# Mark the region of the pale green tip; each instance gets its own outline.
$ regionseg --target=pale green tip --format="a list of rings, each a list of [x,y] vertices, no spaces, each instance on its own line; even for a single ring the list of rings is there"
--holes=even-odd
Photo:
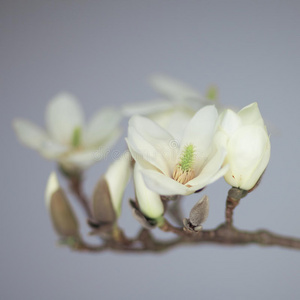
[[[218,99],[218,88],[215,86],[212,86],[208,87],[208,88],[206,92],[206,97],[208,100],[215,101]]]
[[[190,145],[186,146],[182,154],[180,163],[179,164],[183,172],[188,171],[192,169],[192,167],[194,160],[194,147],[191,143]]]
[[[73,132],[72,141],[72,146],[74,147],[78,147],[80,145],[81,139],[81,129],[80,127],[76,127]]]

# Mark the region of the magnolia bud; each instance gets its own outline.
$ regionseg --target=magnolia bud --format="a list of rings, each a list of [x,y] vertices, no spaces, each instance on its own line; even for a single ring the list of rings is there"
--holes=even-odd
[[[247,191],[252,189],[258,181],[266,168],[270,158],[270,142],[268,134],[259,110],[256,102],[247,106],[237,113],[227,109],[220,117],[219,124],[219,130],[216,136],[216,141],[228,151],[224,163],[228,165],[229,169],[224,178],[230,185]]]
[[[155,220],[153,220],[146,218],[143,214],[139,209],[135,202],[132,200],[130,200],[129,203],[130,207],[131,206],[133,218],[134,217],[144,228],[149,229],[153,229],[156,225],[156,224]]]
[[[110,223],[112,225],[116,221],[120,214],[121,210],[121,205],[123,196],[125,189],[130,177],[131,171],[131,157],[128,151],[121,155],[121,157],[111,164],[108,169],[104,175],[99,181],[96,186],[93,194],[92,203],[92,212],[93,218],[90,222],[90,225],[97,227],[101,226],[102,227],[106,224]]]
[[[59,185],[57,177],[53,171],[49,177],[46,189],[45,196],[46,204],[49,211],[53,226],[58,235],[64,238],[71,237],[79,237],[79,229],[77,220],[73,211],[63,190]]]
[[[116,213],[112,204],[111,197],[109,190],[108,185],[105,179],[101,178],[97,184],[94,191],[92,201],[92,208],[93,220],[94,222],[99,224],[104,223],[114,223],[117,217],[116,218]]]
[[[209,200],[208,196],[204,195],[194,206],[191,210],[190,212],[189,219],[184,219],[183,221],[185,228],[189,230],[190,231],[199,231],[202,229],[202,225],[206,220],[208,216],[209,212]]]

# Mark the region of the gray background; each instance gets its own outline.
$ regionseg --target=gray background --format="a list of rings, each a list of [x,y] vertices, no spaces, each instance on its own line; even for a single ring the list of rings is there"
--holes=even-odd
[[[256,100],[271,132],[272,150],[271,161],[260,187],[243,201],[236,211],[235,222],[239,228],[250,229],[266,228],[282,234],[300,236],[299,165],[299,147],[300,1],[173,1],[169,0],[151,1],[20,1],[0,1],[0,86],[1,116],[0,120],[1,140],[1,199],[0,220],[1,244],[0,299],[163,299],[299,299],[300,251],[277,248],[265,248],[257,246],[237,247],[223,247],[211,245],[178,248],[162,255],[105,253],[96,255],[73,253],[65,248],[55,247],[56,237],[52,229],[44,203],[44,189],[49,174],[55,167],[54,163],[44,160],[33,151],[22,147],[18,142],[11,127],[13,117],[22,117],[43,125],[46,103],[58,92],[66,89],[80,98],[88,116],[101,106],[153,99],[156,95],[146,81],[151,74],[161,72],[179,79],[202,91],[212,82],[219,86],[222,103],[240,108]],[[207,189],[212,208],[205,228],[213,228],[223,220],[227,185],[221,180]],[[87,172],[86,189],[90,195],[93,186],[110,162],[102,161]],[[120,221],[129,227],[129,234],[134,234],[137,228],[128,211],[127,203],[123,203],[125,214]],[[197,197],[186,199],[187,210],[192,206]],[[124,142],[119,142],[117,149],[124,149]],[[84,226],[82,231],[85,235],[89,229]],[[130,187],[126,197],[133,195]]]

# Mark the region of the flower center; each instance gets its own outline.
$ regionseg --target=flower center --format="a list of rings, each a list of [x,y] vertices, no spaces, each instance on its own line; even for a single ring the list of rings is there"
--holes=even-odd
[[[195,177],[195,173],[193,168],[192,168],[194,161],[194,147],[191,143],[190,145],[186,146],[182,154],[179,162],[175,167],[173,173],[173,179],[177,181],[182,184],[186,184],[189,181]]]

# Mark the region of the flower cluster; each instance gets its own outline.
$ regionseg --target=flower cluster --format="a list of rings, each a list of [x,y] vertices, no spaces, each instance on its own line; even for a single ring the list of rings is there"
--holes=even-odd
[[[215,90],[210,89],[205,98],[192,89],[167,77],[158,76],[152,79],[153,86],[163,95],[163,99],[143,104],[128,104],[119,111],[111,108],[106,108],[97,113],[87,125],[84,124],[82,112],[77,101],[70,94],[60,94],[49,103],[46,112],[47,132],[29,122],[22,120],[14,120],[14,127],[19,138],[24,144],[38,151],[46,158],[55,160],[70,175],[80,173],[95,162],[93,154],[100,147],[108,150],[120,135],[119,124],[122,110],[124,116],[130,116],[126,141],[129,151],[111,165],[96,186],[91,205],[90,222],[95,227],[100,227],[105,223],[112,230],[115,222],[121,211],[121,203],[126,186],[132,172],[134,180],[136,200],[131,202],[133,212],[136,218],[147,228],[159,223],[165,213],[167,200],[196,193],[223,176],[231,186],[248,192],[255,187],[267,166],[270,156],[270,140],[257,103],[252,103],[238,112],[220,107],[215,100]],[[200,230],[208,214],[208,199],[205,195],[191,211],[190,219],[185,219],[185,227]],[[46,196],[48,207],[52,207],[49,203],[58,199],[58,180],[51,175]]]

